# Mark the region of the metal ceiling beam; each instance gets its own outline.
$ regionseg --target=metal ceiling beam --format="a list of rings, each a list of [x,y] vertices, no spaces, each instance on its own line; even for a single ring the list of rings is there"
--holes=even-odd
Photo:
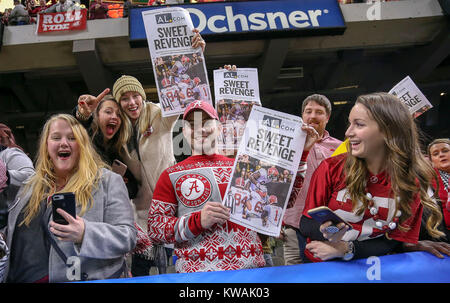
[[[64,108],[69,109],[70,109],[74,108],[77,104],[78,97],[72,90],[70,86],[67,82],[62,80],[57,80],[56,83],[58,90],[61,94],[60,93],[60,98],[62,99],[61,103],[65,105]]]
[[[408,75],[415,81],[425,79],[445,59],[450,55],[450,21],[446,21],[441,30],[436,36],[430,44],[423,46],[414,48],[410,48],[400,51],[396,56],[386,56],[379,60],[372,62],[372,65],[367,67],[368,71],[363,82],[368,84],[372,91],[388,91],[398,82]]]
[[[76,61],[90,94],[97,95],[107,87],[112,88],[113,82],[113,78],[110,72],[104,67],[96,46],[95,39],[89,39],[85,40],[77,40],[73,41],[73,53],[76,59]]]
[[[260,80],[260,89],[261,95],[265,100],[270,96],[266,96],[267,93],[271,91],[274,87],[278,79],[279,74],[282,67],[286,58],[290,45],[291,39],[288,38],[284,39],[277,39],[267,40],[264,55],[261,60],[259,66],[259,74],[258,76]]]
[[[35,101],[37,105],[38,103],[39,109],[39,110],[43,110],[48,109],[49,105],[51,104],[50,99],[50,95],[49,90],[52,89],[48,86],[53,84],[53,80],[49,81],[41,80],[27,80],[27,85],[29,88],[30,93],[32,93],[35,97]]]
[[[323,89],[333,89],[338,87],[342,85],[348,85],[352,83],[344,83],[342,82],[350,78],[351,71],[358,68],[358,65],[355,65],[355,63],[360,62],[363,58],[364,50],[360,49],[361,50],[348,50],[338,51],[338,57],[339,59],[337,63],[331,65],[330,72],[324,81]]]
[[[30,112],[38,110],[38,107],[33,100],[33,96],[29,93],[23,74],[17,74],[4,74],[0,76],[0,87],[4,87],[10,89],[14,94],[20,102],[19,107],[26,112]]]
[[[450,22],[447,20],[447,24],[442,30],[436,37],[430,45],[426,47],[423,51],[423,55],[419,61],[417,61],[421,63],[415,71],[413,77],[420,80],[425,78],[446,58],[450,55]]]
[[[21,104],[25,112],[32,112],[38,110],[38,108],[30,95],[26,86],[22,82],[18,82],[11,86],[12,90],[17,97]]]

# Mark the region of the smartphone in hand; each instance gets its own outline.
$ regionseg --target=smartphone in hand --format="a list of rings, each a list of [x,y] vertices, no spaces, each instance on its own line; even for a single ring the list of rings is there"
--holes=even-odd
[[[347,230],[351,230],[352,228],[351,224],[350,224],[343,219],[336,215],[332,210],[327,207],[323,206],[308,210],[308,215],[309,215],[315,220],[322,224],[326,222],[331,221],[334,226],[338,225],[340,223],[344,223],[350,228]]]
[[[112,167],[111,165],[111,170],[116,173],[122,176],[122,177],[124,176],[127,169],[127,165],[126,165],[120,161],[116,159],[113,162]]]
[[[67,192],[65,193],[58,193],[53,195],[51,199],[52,201],[52,207],[53,221],[56,223],[64,225],[68,225],[68,222],[56,211],[59,207],[68,213],[73,217],[76,218],[76,209],[75,194],[71,192]]]

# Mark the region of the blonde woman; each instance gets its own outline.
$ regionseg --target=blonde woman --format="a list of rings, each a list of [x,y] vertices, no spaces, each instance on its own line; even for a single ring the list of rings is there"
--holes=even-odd
[[[85,128],[71,115],[60,114],[50,118],[43,127],[36,164],[36,174],[21,188],[15,201],[9,211],[8,223],[6,233],[6,242],[10,250],[9,266],[7,270],[7,282],[58,282],[75,280],[117,278],[124,272],[124,255],[135,247],[136,239],[132,207],[129,202],[127,190],[122,177],[106,169],[107,165],[102,160],[93,147]],[[76,214],[75,218],[59,208],[58,213],[68,221],[68,225],[57,224],[51,218],[51,195],[62,192],[74,192],[76,199]],[[67,266],[57,251],[56,245],[72,263],[73,267]],[[56,244],[48,245],[51,236]]]
[[[434,174],[434,170],[421,154],[416,126],[407,108],[396,97],[386,93],[375,93],[358,97],[349,115],[349,126],[345,134],[349,141],[347,148],[348,153],[340,155],[324,160],[314,173],[310,185],[300,226],[301,233],[308,239],[305,251],[305,255],[308,260],[315,262],[340,258],[348,260],[388,254],[402,247],[402,243],[418,243],[423,209],[431,212],[425,227],[431,236],[438,238],[444,234],[436,229],[443,217],[433,199],[428,193],[429,186]],[[326,222],[321,225],[309,217],[307,211],[318,206],[327,206],[353,226],[351,230],[343,223],[337,225],[338,229],[328,229],[332,222]]]

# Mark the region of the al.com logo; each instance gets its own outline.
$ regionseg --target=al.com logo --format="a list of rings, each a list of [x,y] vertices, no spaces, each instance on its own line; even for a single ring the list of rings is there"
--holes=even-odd
[[[236,79],[237,77],[237,72],[224,72],[224,78],[226,79],[231,78]]]
[[[183,21],[185,18],[181,16],[173,16],[172,13],[162,13],[164,14],[159,14],[155,15],[156,23],[159,24],[169,24],[171,23]]]
[[[224,79],[233,79],[244,78],[248,78],[248,75],[242,74],[238,74],[238,72],[234,71],[226,71],[228,72],[224,72]]]

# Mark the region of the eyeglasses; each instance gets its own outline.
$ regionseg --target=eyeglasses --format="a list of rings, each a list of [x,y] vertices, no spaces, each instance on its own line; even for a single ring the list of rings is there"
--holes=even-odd
[[[192,129],[205,128],[211,128],[215,127],[215,119],[205,119],[201,120],[199,119],[196,119],[192,120],[184,120],[186,126],[188,126]]]

